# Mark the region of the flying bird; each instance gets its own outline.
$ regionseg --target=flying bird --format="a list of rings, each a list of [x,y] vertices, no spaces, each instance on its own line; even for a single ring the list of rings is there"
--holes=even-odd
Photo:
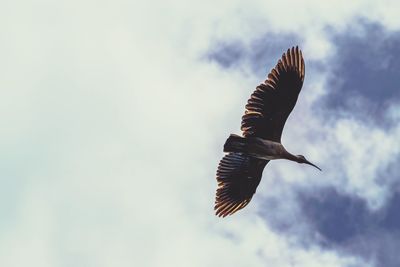
[[[231,134],[224,144],[224,150],[226,154],[219,163],[217,174],[218,187],[216,192],[215,209],[216,215],[224,217],[230,215],[243,208],[249,203],[261,180],[263,169],[270,160],[279,159],[285,159],[310,165],[322,170],[309,161],[302,155],[294,155],[288,152],[281,143],[281,137],[284,125],[295,105],[303,84],[305,75],[305,65],[301,50],[297,46],[288,49],[268,75],[267,79],[256,88],[247,103],[241,123],[242,136]]]

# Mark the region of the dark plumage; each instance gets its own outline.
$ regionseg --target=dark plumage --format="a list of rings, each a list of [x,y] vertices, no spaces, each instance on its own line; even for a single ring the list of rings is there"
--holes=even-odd
[[[285,53],[268,75],[264,83],[260,84],[252,94],[245,107],[245,113],[242,117],[241,129],[243,133],[243,137],[231,134],[224,146],[224,152],[229,152],[220,161],[217,172],[218,188],[216,194],[215,207],[216,215],[224,217],[234,213],[247,205],[254,194],[262,176],[263,169],[270,160],[277,159],[287,159],[301,163],[306,163],[318,168],[300,155],[296,156],[289,153],[280,142],[283,128],[288,117],[295,105],[303,84],[305,73],[305,66],[301,50],[297,47],[293,47]]]

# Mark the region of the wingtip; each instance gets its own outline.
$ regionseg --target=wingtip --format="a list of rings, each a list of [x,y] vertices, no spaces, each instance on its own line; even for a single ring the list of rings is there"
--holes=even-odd
[[[298,71],[301,77],[302,81],[304,81],[305,71],[305,65],[303,57],[301,47],[300,49],[299,45],[296,45],[289,48],[288,48],[286,52],[282,54],[281,61],[282,62],[278,61],[277,66],[278,66],[282,65],[285,69],[286,70],[290,69],[294,69]]]
[[[215,209],[214,207],[215,211],[215,216],[219,217],[220,218],[225,218],[227,215],[231,215],[222,211],[224,210],[222,209]]]

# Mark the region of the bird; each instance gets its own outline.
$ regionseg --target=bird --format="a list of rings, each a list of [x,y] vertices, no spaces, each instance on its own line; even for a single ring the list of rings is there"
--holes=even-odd
[[[263,171],[269,160],[285,159],[310,165],[320,170],[320,168],[309,161],[302,155],[294,155],[288,152],[281,143],[281,136],[286,120],[296,104],[300,92],[304,81],[305,73],[305,64],[301,50],[296,46],[288,49],[267,76],[266,80],[256,87],[247,102],[244,115],[242,116],[241,125],[242,136],[231,133],[224,145],[223,151],[226,153],[220,161],[217,170],[216,177],[218,185],[216,192],[214,211],[216,215],[220,217],[231,215],[247,206],[251,200],[261,180]]]

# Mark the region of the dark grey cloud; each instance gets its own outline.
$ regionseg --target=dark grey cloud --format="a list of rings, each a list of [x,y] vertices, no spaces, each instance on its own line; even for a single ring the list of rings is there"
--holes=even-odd
[[[335,188],[329,187],[316,191],[299,194],[299,202],[302,210],[308,222],[323,238],[323,243],[328,246],[330,243],[339,244],[347,241],[355,236],[363,234],[366,230],[375,220],[374,216],[369,213],[365,201],[362,199],[354,196],[341,194],[337,192]]]
[[[298,35],[287,33],[288,34],[267,33],[247,43],[234,40],[216,42],[210,50],[206,53],[205,58],[210,61],[215,62],[223,68],[236,68],[245,66],[249,67],[250,71],[257,75],[264,76],[273,68],[284,51],[292,46],[301,45],[301,41]]]
[[[318,111],[328,117],[349,116],[385,126],[392,125],[392,121],[385,115],[390,104],[400,104],[400,32],[387,31],[384,27],[379,24],[358,19],[345,31],[337,32],[331,29],[326,29],[337,52],[327,64],[317,61],[306,61],[308,76],[317,75],[321,71],[329,74],[326,91],[328,92],[316,107]],[[258,38],[245,42],[237,40],[217,41],[206,54],[205,58],[210,61],[215,62],[223,68],[247,68],[256,75],[262,77],[275,66],[276,61],[287,48],[296,45],[303,46],[301,36],[293,33],[266,33]]]
[[[400,259],[394,249],[400,247],[400,168],[398,164],[400,157],[391,163],[388,167],[376,174],[376,180],[390,185],[389,198],[379,210],[370,210],[365,199],[352,194],[346,193],[332,186],[320,187],[313,186],[292,188],[291,194],[295,196],[290,205],[295,205],[291,212],[280,212],[287,207],[287,198],[269,197],[263,199],[260,216],[265,219],[269,226],[279,233],[296,237],[301,246],[308,246],[317,245],[327,249],[334,250],[345,255],[353,255],[361,257],[367,261],[375,262],[376,266],[395,267],[400,266]]]
[[[225,43],[223,42],[215,44],[211,51],[209,51],[206,57],[208,60],[216,62],[219,65],[224,68],[229,68],[239,64],[243,59],[245,55],[246,51],[244,44],[238,41],[234,42]]]
[[[392,197],[390,202],[388,204],[386,210],[386,215],[381,223],[382,227],[389,230],[390,231],[396,231],[394,232],[400,231],[400,193],[395,193]]]
[[[333,188],[328,187],[320,190],[316,193],[304,192],[300,193],[298,198],[306,219],[323,239],[319,241],[324,246],[334,249],[346,254],[357,255],[362,257],[367,260],[374,260],[378,266],[396,267],[400,265],[400,257],[395,257],[396,253],[393,254],[393,247],[400,247],[400,216],[398,212],[400,209],[400,192],[395,192],[385,206],[375,212],[369,210],[365,201],[357,196],[341,193]]]
[[[328,110],[328,114],[351,116],[383,125],[391,123],[385,116],[387,109],[390,104],[400,104],[400,32],[389,32],[383,27],[376,23],[372,23],[361,20],[349,27],[347,31],[338,33],[328,30],[334,44],[337,52],[330,62],[330,78],[327,84],[327,89],[328,93],[324,99],[322,107]]]
[[[317,245],[325,249],[333,250],[346,256],[358,256],[368,262],[374,262],[375,266],[396,267],[400,266],[400,258],[394,250],[400,246],[400,195],[400,191],[394,193],[382,208],[374,211],[370,210],[365,200],[356,196],[342,192],[333,187],[312,188],[296,188],[292,193],[296,195],[296,204],[299,208],[293,210],[291,214],[287,211],[282,213],[281,211],[287,204],[286,199],[268,198],[264,199],[261,209],[260,216],[264,218],[270,227],[281,234],[296,237],[298,244],[303,247],[308,247]]]

